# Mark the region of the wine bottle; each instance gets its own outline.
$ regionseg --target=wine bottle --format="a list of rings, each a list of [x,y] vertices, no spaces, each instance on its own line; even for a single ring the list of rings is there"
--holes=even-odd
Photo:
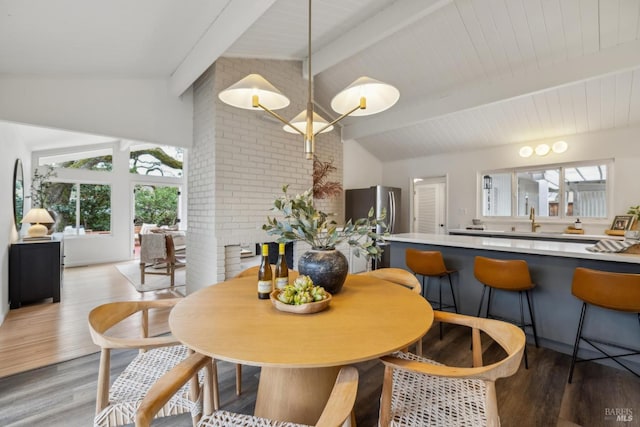
[[[279,243],[279,254],[277,262],[275,268],[275,276],[274,283],[276,289],[283,289],[288,283],[288,267],[285,256],[285,247],[284,243]]]
[[[270,299],[270,294],[273,288],[273,283],[271,266],[269,262],[268,251],[268,244],[262,244],[262,258],[259,270],[258,271],[258,299]]]

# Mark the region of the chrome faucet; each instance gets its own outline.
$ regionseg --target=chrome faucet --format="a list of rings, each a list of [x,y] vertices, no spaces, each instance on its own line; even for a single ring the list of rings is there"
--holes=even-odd
[[[532,206],[530,209],[530,213],[529,218],[531,221],[531,232],[535,232],[537,228],[541,227],[541,225],[535,222],[535,210]]]

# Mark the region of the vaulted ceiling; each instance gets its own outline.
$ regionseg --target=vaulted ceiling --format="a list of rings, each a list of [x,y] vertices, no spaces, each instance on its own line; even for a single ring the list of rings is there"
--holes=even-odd
[[[344,139],[354,139],[381,160],[393,160],[500,145],[640,124],[640,0],[313,0],[312,61],[316,102],[331,115],[330,98],[362,74],[396,85],[402,94],[394,108],[373,116],[345,119],[341,130]],[[159,78],[167,78],[177,97],[219,56],[306,60],[307,54],[307,1],[300,0],[191,0],[183,3],[170,0],[112,0],[104,2],[80,0],[33,1],[0,0],[0,74]]]

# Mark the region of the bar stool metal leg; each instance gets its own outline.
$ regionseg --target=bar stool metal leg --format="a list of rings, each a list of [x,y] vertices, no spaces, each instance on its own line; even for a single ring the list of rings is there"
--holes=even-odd
[[[476,317],[480,317],[481,313],[481,309],[482,309],[485,292],[488,286],[484,285],[483,288],[479,305],[477,315]]]
[[[527,304],[528,304],[529,311],[534,338],[534,340],[536,348],[539,348],[536,328],[534,316],[531,304],[530,298],[529,291],[526,291]]]
[[[454,309],[456,313],[459,313],[455,296],[454,290],[452,285],[451,274],[449,273],[447,273],[447,275],[449,283],[453,301]]]
[[[520,319],[521,327],[525,332],[525,323],[523,305],[522,291],[519,291],[519,299],[520,315]],[[526,344],[525,342],[524,355],[525,369],[528,369],[528,360],[527,353]]]
[[[572,378],[577,356],[579,345],[580,339],[581,339],[583,323],[586,311],[586,303],[583,303],[577,332],[575,341],[574,346],[570,368],[570,372],[568,380],[569,385],[572,381]]]

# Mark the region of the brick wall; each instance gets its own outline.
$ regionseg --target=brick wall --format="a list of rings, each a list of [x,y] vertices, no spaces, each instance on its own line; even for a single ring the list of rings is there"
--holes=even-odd
[[[284,132],[281,123],[261,111],[243,110],[223,104],[217,97],[218,92],[251,73],[259,73],[291,99],[291,105],[277,112],[286,118],[292,118],[306,107],[306,81],[302,78],[301,63],[297,61],[283,61],[221,58],[194,83],[194,141],[190,156],[189,179],[189,221],[188,246],[189,268],[187,272],[188,293],[236,274],[237,263],[225,261],[225,256],[238,252],[227,247],[272,240],[260,229],[270,211],[274,197],[280,195],[282,185],[288,184],[291,194],[303,191],[312,186],[312,162],[304,159],[302,137]],[[342,144],[337,131],[318,136],[315,149],[322,160],[333,159],[337,170],[332,179],[342,182]],[[318,207],[327,212],[335,212],[339,222],[344,220],[344,196],[335,199],[319,201]]]

